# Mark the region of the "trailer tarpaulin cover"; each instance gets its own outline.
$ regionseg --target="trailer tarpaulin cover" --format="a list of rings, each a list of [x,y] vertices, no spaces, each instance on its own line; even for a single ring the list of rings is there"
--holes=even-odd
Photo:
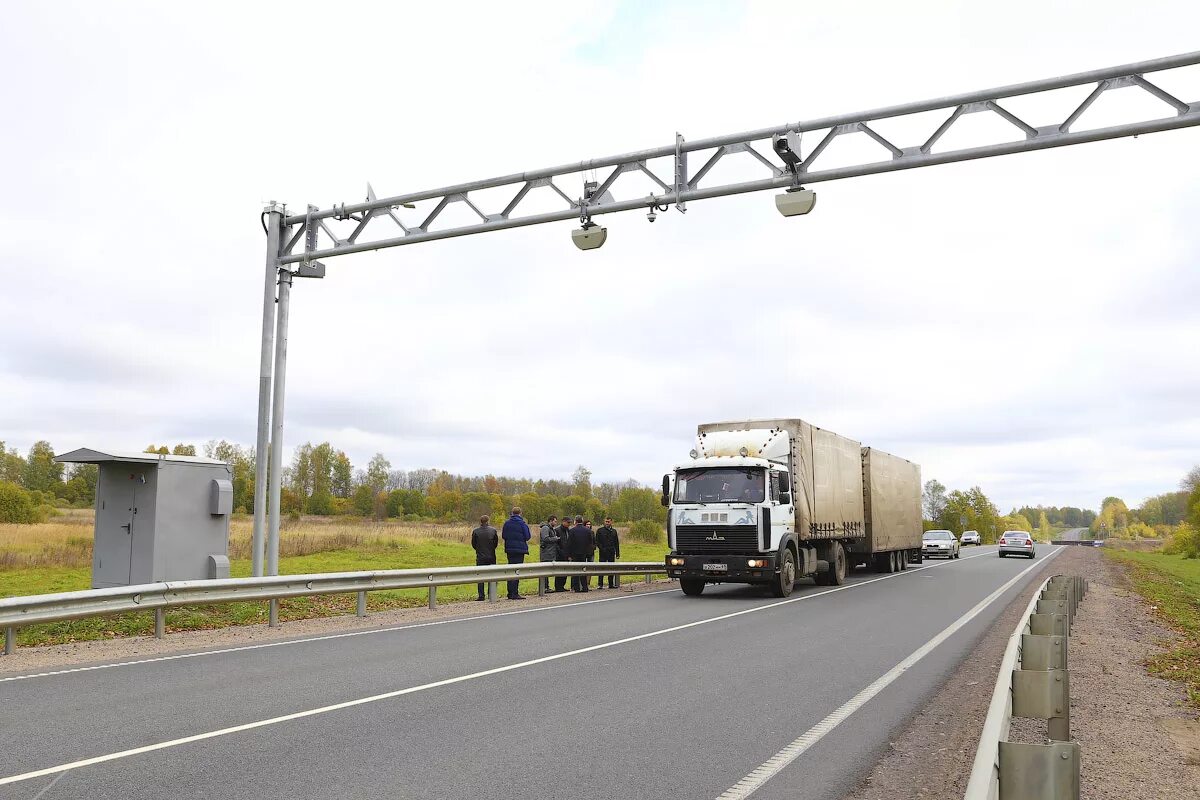
[[[862,448],[863,472],[867,490],[865,497],[868,527],[868,552],[875,552],[920,547],[922,532],[920,466],[901,458],[873,448]]]

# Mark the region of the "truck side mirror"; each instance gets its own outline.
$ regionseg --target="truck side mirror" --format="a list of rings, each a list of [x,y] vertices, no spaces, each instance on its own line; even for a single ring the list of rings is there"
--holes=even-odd
[[[779,495],[779,503],[782,505],[791,505],[791,500],[790,493],[781,491]]]
[[[778,474],[779,488],[781,495],[790,493],[790,476],[788,472],[781,472]]]
[[[662,481],[662,492],[660,500],[662,507],[669,507],[670,483],[670,474],[664,474]]]

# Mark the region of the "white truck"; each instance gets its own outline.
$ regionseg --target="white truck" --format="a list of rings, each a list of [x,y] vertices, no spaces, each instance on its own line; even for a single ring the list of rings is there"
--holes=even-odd
[[[921,561],[922,516],[920,466],[793,418],[701,424],[690,460],[663,477],[663,504],[669,508],[667,570],[687,595],[700,595],[708,583],[764,584],[778,597],[789,596],[797,579],[812,576],[822,585],[841,585],[852,567],[863,566],[890,573]]]

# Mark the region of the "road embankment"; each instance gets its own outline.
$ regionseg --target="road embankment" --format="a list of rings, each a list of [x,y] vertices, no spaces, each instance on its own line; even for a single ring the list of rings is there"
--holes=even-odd
[[[1178,635],[1162,625],[1147,602],[1135,591],[1126,567],[1103,557],[1097,549],[1071,547],[1054,559],[1046,574],[1072,574],[1089,579],[1089,592],[1080,607],[1070,644],[1072,734],[1082,749],[1082,800],[1200,798],[1200,725],[1187,705],[1183,685],[1149,675],[1147,662],[1175,646]],[[1036,588],[1036,582],[1013,601],[929,704],[892,737],[890,749],[847,800],[924,800],[962,796],[1007,638]],[[1011,739],[1044,742],[1045,722],[1015,720]]]

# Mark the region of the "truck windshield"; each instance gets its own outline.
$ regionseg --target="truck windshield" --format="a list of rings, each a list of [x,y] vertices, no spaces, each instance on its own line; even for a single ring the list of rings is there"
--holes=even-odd
[[[718,468],[679,470],[676,475],[674,500],[678,503],[699,502],[732,502],[761,503],[765,500],[764,473],[763,468],[741,468],[726,467]]]

